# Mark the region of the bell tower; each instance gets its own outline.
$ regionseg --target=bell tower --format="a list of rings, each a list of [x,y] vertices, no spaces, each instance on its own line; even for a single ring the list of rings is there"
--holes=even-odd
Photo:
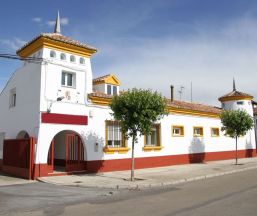
[[[249,94],[238,91],[237,92],[235,81],[235,79],[233,79],[233,91],[225,95],[224,95],[218,99],[222,104],[222,108],[225,110],[236,110],[241,109],[246,111],[249,115],[253,116],[253,111],[252,102],[253,96],[249,95]]]
[[[35,58],[41,61],[41,67],[39,72],[40,76],[40,83],[41,105],[42,111],[51,110],[57,113],[63,111],[60,109],[57,110],[57,104],[64,106],[64,102],[68,104],[85,104],[87,100],[87,95],[93,91],[92,81],[91,56],[97,52],[97,49],[87,44],[66,36],[61,33],[61,21],[59,11],[58,11],[54,28],[52,33],[42,33],[27,43],[16,52],[21,58]],[[28,61],[26,67],[32,70],[34,63]]]

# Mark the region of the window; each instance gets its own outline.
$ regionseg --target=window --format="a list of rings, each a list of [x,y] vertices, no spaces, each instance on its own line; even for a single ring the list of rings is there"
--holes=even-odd
[[[10,91],[10,102],[9,107],[15,107],[16,105],[16,101],[17,97],[16,92],[16,88],[12,89]]]
[[[107,94],[110,95],[112,94],[112,86],[111,85],[107,85]]]
[[[220,131],[219,128],[211,128],[211,136],[214,137],[218,137],[220,135]]]
[[[61,53],[60,58],[62,60],[66,60],[66,55],[63,53]]]
[[[117,95],[117,86],[113,86],[113,95]]]
[[[145,146],[160,146],[160,132],[159,134],[160,125],[158,124],[154,125],[153,125],[151,130],[151,134],[150,134],[146,136],[145,137]]]
[[[193,135],[199,137],[203,136],[203,127],[194,127],[193,130]]]
[[[172,136],[184,136],[184,126],[180,126],[174,125],[172,127]]]
[[[237,105],[244,105],[244,101],[239,101],[238,100]]]
[[[62,76],[61,81],[62,86],[73,87],[75,87],[75,75],[74,73],[62,72]]]
[[[81,57],[80,60],[80,64],[85,64],[85,59]]]
[[[50,57],[52,58],[56,58],[56,52],[52,50],[50,52]]]
[[[76,62],[76,59],[74,55],[71,55],[70,58],[71,63],[72,62]]]
[[[123,138],[124,138],[122,134],[121,125],[116,121],[106,121],[106,145],[107,147],[114,148],[125,147],[125,143]]]
[[[107,85],[107,94],[110,95],[117,95],[118,93],[118,87],[116,86],[111,85]]]

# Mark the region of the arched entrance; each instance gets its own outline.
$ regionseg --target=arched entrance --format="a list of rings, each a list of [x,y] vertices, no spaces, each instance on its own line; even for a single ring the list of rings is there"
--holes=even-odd
[[[66,131],[62,131],[57,134],[56,134],[51,143],[48,154],[48,163],[49,169],[53,172],[69,172],[82,171],[86,169],[84,157],[84,148],[83,143],[80,137],[76,132],[67,130]]]
[[[16,139],[28,139],[30,137],[28,133],[25,131],[23,130],[21,131],[17,134]]]

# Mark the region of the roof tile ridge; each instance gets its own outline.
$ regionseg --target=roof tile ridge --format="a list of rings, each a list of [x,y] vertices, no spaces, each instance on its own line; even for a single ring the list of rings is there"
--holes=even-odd
[[[174,102],[172,101],[176,102],[180,103],[178,102],[184,103],[196,105],[206,106],[216,108],[215,106],[207,104],[197,102],[183,101],[179,100],[175,100],[171,101],[172,100],[165,98],[171,102]]]
[[[107,75],[103,75],[99,77],[97,77],[92,80],[94,80],[107,77],[113,75],[111,74],[105,74]]]

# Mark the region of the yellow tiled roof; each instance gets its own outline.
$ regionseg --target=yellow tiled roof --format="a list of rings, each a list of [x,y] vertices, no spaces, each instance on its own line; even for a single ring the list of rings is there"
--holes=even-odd
[[[233,91],[227,94],[222,96],[223,97],[217,98],[220,100],[218,101],[223,101],[235,99],[235,100],[238,99],[243,99],[247,98],[251,99],[254,97],[251,95],[246,93],[240,92],[236,90]]]
[[[196,103],[181,101],[173,100],[172,102],[170,99],[166,99],[166,101],[168,108],[172,108],[184,110],[190,111],[194,111],[208,113],[216,115],[219,115],[222,111],[222,109],[217,107]],[[89,94],[89,98],[96,98],[103,99],[111,101],[112,95],[108,95],[104,93],[96,92]]]
[[[79,47],[80,47],[95,51],[96,53],[97,49],[93,47],[79,41],[57,33],[42,33],[30,41],[28,42],[23,46],[19,49],[18,49],[16,53],[18,53],[25,48],[31,44],[38,39],[42,37],[47,38],[52,40],[69,44]]]

